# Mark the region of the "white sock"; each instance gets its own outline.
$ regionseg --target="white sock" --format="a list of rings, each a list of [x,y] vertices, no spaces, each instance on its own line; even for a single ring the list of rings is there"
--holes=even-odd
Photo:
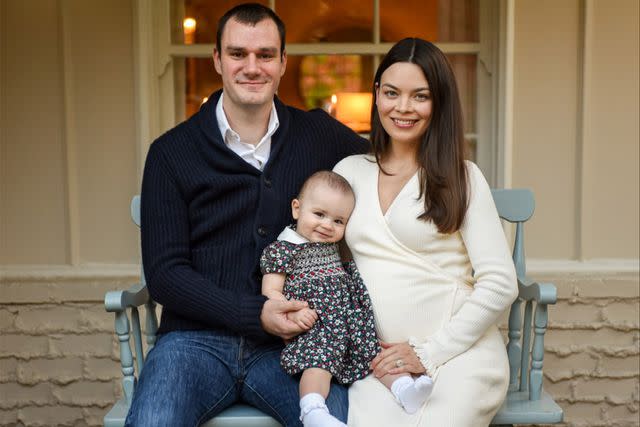
[[[424,403],[431,393],[433,385],[432,379],[425,375],[421,375],[416,381],[410,376],[404,376],[397,379],[391,384],[391,391],[407,413],[412,414],[416,412]]]
[[[346,425],[330,414],[328,409],[325,403],[325,399],[318,393],[309,393],[302,397],[300,401],[301,414],[300,418],[305,427],[346,427]]]
[[[416,389],[427,395],[426,396],[425,401],[427,397],[428,398],[432,391],[434,384],[432,378],[427,375],[420,375],[415,381],[415,385]]]

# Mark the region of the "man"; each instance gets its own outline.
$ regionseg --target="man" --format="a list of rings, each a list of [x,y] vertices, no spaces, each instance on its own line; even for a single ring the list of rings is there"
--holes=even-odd
[[[285,28],[272,10],[258,4],[243,4],[228,11],[219,21],[214,60],[216,71],[222,76],[223,91],[214,93],[194,116],[167,132],[152,144],[146,161],[142,189],[142,255],[148,287],[153,299],[164,306],[157,344],[150,352],[138,383],[126,425],[157,426],[198,425],[239,400],[263,410],[286,426],[299,425],[301,412],[308,426],[306,415],[328,410],[344,423],[348,414],[346,388],[333,384],[326,405],[322,402],[298,409],[298,380],[285,374],[278,364],[283,341],[304,331],[287,319],[287,313],[306,307],[306,302],[268,300],[261,295],[261,275],[257,264],[262,251],[291,220],[290,204],[306,177],[319,169],[330,169],[346,155],[365,151],[367,142],[320,110],[305,112],[284,105],[274,96],[286,67]]]

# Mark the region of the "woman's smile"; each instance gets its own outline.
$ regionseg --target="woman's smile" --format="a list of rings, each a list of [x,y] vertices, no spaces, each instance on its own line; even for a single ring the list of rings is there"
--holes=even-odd
[[[392,119],[393,123],[398,127],[403,128],[410,128],[414,126],[418,120],[399,119],[393,118]]]

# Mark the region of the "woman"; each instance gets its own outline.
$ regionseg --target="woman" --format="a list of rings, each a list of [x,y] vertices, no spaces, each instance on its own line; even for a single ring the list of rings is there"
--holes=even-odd
[[[372,362],[373,373],[352,385],[349,391],[349,426],[487,426],[505,398],[509,379],[508,362],[502,338],[495,324],[498,318],[517,296],[515,271],[488,184],[477,166],[465,160],[462,113],[454,75],[444,54],[432,44],[421,39],[407,38],[394,45],[377,69],[373,88],[375,104],[372,110],[372,154],[346,158],[334,168],[349,181],[356,193],[356,205],[344,236],[369,291],[376,319],[376,327],[383,349]],[[378,379],[402,373],[427,374],[435,380],[432,394],[415,414],[406,414]]]

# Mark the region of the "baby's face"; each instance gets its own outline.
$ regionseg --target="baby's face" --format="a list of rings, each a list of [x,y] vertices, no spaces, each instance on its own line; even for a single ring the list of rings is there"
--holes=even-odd
[[[292,215],[297,221],[297,232],[312,242],[338,242],[343,238],[346,224],[354,208],[354,198],[352,194],[346,194],[339,190],[331,188],[325,183],[319,182],[306,190],[301,200],[296,199],[292,200]]]

